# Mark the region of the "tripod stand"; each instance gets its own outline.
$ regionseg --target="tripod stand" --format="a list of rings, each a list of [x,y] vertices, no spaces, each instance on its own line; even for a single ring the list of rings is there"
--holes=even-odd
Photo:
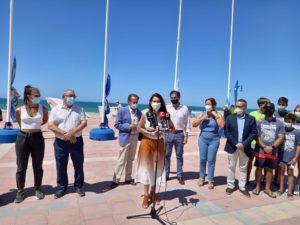
[[[156,156],[155,163],[154,188],[154,192],[151,209],[149,213],[142,214],[130,216],[127,216],[127,219],[144,218],[150,218],[155,219],[162,224],[165,225],[165,223],[159,218],[159,214],[163,208],[163,206],[161,206],[157,209],[155,208],[156,196],[156,184],[157,174],[158,158],[159,140],[159,126],[156,126],[157,136]],[[146,217],[149,216],[151,217]]]

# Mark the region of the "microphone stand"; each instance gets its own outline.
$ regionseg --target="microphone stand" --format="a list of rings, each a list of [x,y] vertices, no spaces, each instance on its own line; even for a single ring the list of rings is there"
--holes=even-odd
[[[155,168],[154,185],[154,196],[152,204],[150,213],[135,215],[131,216],[127,216],[127,219],[142,218],[150,218],[155,219],[162,224],[165,225],[166,223],[161,220],[159,216],[159,214],[163,208],[163,206],[161,206],[157,209],[155,209],[156,195],[156,184],[157,176],[158,158],[159,140],[159,128],[158,124],[156,128],[157,132],[157,142],[156,151]],[[152,216],[150,217],[145,217],[147,216]]]

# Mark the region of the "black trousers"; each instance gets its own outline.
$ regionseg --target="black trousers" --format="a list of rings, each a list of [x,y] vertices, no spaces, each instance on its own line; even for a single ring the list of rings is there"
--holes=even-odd
[[[31,154],[34,176],[34,186],[37,188],[41,186],[42,182],[43,174],[43,170],[42,166],[44,157],[45,147],[44,136],[43,138],[42,132],[31,134],[24,133],[21,131],[17,137],[15,148],[16,152],[16,156],[17,160],[16,161],[17,165],[16,180],[17,188],[19,189],[25,187],[26,172],[28,164],[29,157]]]

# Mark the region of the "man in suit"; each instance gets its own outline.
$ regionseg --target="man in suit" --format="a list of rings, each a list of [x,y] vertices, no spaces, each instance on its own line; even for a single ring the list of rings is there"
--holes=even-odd
[[[138,136],[137,125],[141,117],[141,111],[137,108],[138,104],[139,96],[135,94],[130,94],[128,97],[128,106],[124,107],[121,107],[118,111],[114,127],[119,130],[119,141],[120,149],[113,177],[113,183],[111,184],[111,188],[116,188],[120,180],[124,169],[125,169],[125,184],[135,184],[132,178],[132,169],[133,161],[135,157],[138,140]]]
[[[255,118],[246,114],[247,105],[247,101],[243,99],[239,99],[236,104],[236,113],[228,116],[226,120],[225,127],[225,136],[227,137],[227,141],[225,146],[225,150],[228,154],[228,169],[227,186],[226,193],[229,195],[233,193],[235,186],[235,173],[237,161],[239,158],[239,172],[240,170],[239,188],[240,192],[247,197],[251,197],[250,196],[249,192],[245,189],[247,173],[247,168],[249,157],[253,156],[253,151],[251,145],[252,140],[256,138],[257,134],[257,130]]]

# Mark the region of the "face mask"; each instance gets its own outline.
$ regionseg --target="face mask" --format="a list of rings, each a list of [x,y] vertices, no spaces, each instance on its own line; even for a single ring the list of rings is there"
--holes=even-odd
[[[294,126],[292,125],[294,124],[285,122],[284,124],[286,128],[290,128]]]
[[[180,101],[177,99],[172,99],[171,101],[173,105],[175,105]]]
[[[236,108],[236,111],[237,115],[241,115],[244,111],[244,110],[240,108]]]
[[[213,109],[211,105],[205,105],[205,108],[207,112],[212,111],[212,109]]]
[[[130,105],[131,109],[135,110],[136,108],[137,110],[138,104],[136,103],[134,104],[132,104]]]
[[[284,106],[279,105],[277,106],[278,110],[285,110],[287,108]]]
[[[159,111],[160,107],[161,107],[161,103],[153,102],[152,101],[151,105],[154,111]]]
[[[300,119],[300,112],[295,112],[295,116]]]
[[[73,97],[67,97],[66,100],[66,104],[70,106],[72,106],[75,102],[75,98]]]
[[[33,97],[32,102],[32,103],[37,104],[41,103],[40,102],[40,97]]]
[[[287,113],[287,110],[285,109],[278,109],[278,115],[279,113],[280,117],[284,117]]]
[[[266,117],[272,117],[274,113],[273,110],[267,109],[263,111],[265,112],[264,113]]]

